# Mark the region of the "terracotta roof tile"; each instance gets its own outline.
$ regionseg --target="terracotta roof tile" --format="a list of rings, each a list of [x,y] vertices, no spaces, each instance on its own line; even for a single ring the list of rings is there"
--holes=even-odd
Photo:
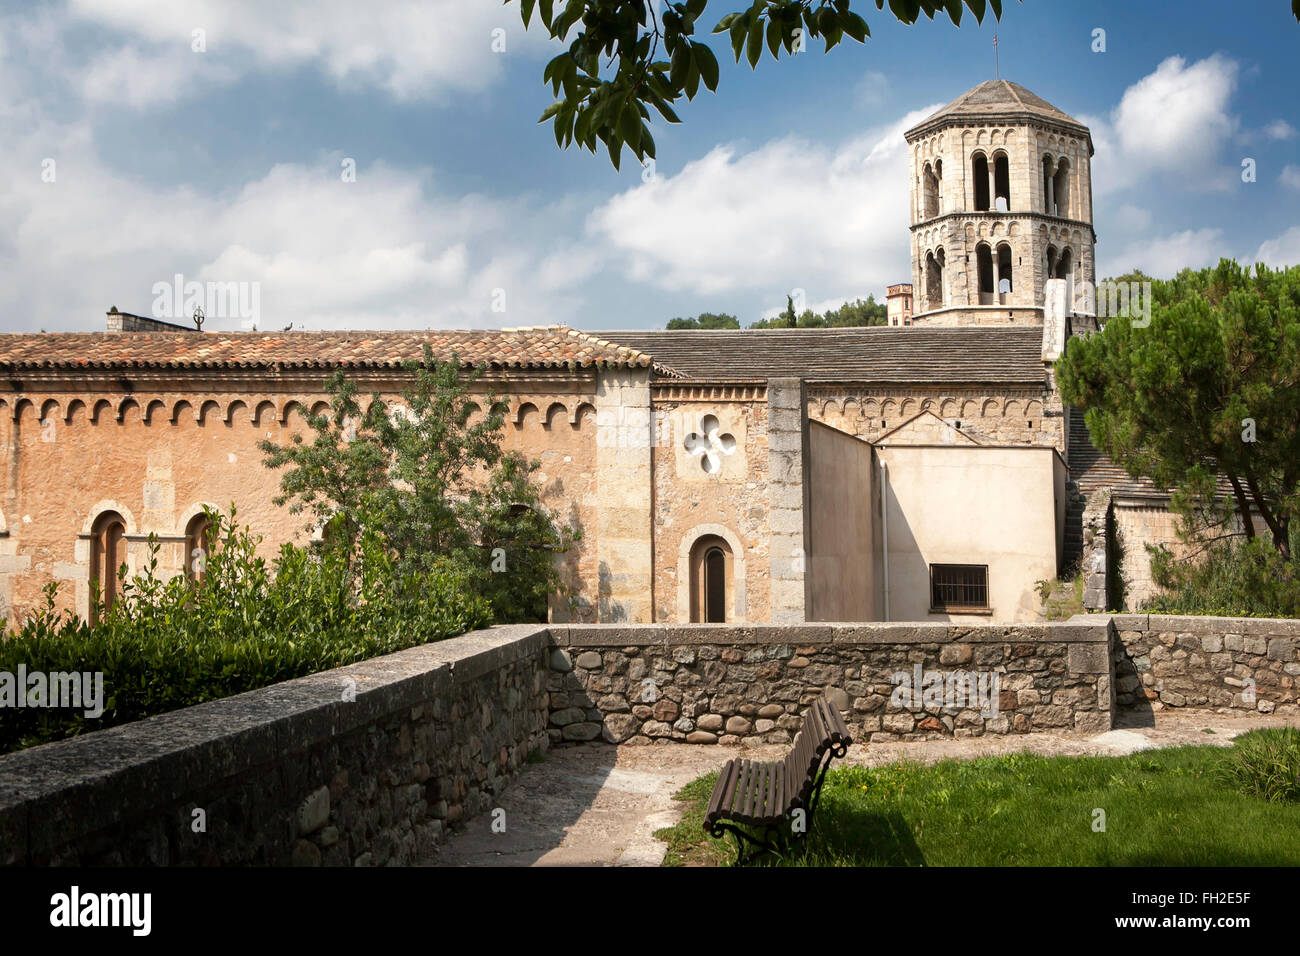
[[[437,360],[448,360],[454,352],[465,367],[485,363],[491,368],[650,367],[651,357],[632,348],[602,340],[590,334],[562,326],[492,330],[265,332],[163,332],[0,334],[0,368],[8,369],[285,368],[397,368],[407,361],[420,358],[427,342]]]

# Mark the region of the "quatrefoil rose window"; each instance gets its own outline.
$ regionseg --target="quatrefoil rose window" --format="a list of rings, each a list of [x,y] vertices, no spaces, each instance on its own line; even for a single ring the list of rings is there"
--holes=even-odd
[[[728,432],[723,432],[716,416],[709,414],[702,417],[700,424],[700,431],[688,434],[684,441],[685,450],[691,455],[699,458],[704,473],[716,474],[722,467],[722,456],[734,454],[736,446],[735,436]]]

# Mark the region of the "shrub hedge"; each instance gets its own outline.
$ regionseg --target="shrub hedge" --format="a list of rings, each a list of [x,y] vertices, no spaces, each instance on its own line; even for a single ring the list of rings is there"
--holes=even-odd
[[[47,587],[47,606],[13,630],[0,621],[0,675],[16,675],[21,663],[27,672],[103,672],[103,715],[87,718],[82,709],[0,706],[0,753],[124,723],[463,633],[491,623],[491,604],[473,592],[467,575],[449,566],[403,576],[380,536],[368,531],[354,554],[285,545],[271,563],[256,555],[257,540],[235,524],[231,516],[214,515],[214,543],[198,584],[183,574],[164,581],[157,572],[158,542],[150,542],[150,557],[141,573],[129,578],[122,568],[120,597],[110,609],[103,609],[96,595],[95,624],[56,609],[57,585]]]

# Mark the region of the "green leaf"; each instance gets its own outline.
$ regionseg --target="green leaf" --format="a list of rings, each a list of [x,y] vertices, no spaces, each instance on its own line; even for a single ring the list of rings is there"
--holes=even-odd
[[[618,131],[623,140],[629,144],[634,150],[639,147],[641,128],[641,119],[634,103],[628,102],[624,107],[619,118],[619,127]]]
[[[985,12],[985,0],[966,0],[967,5],[975,16],[978,23],[982,24],[983,19]]]
[[[526,29],[529,25],[536,0],[521,0],[521,16]]]
[[[761,57],[763,30],[763,23],[761,17],[755,16],[750,25],[747,42],[747,60],[753,69]]]
[[[890,9],[899,20],[909,25],[915,23],[921,10],[918,0],[889,0]]]
[[[781,31],[780,26],[775,19],[769,19],[768,25],[766,31],[766,39],[768,47],[773,59],[779,59],[779,53],[781,38]]]
[[[703,43],[692,44],[692,51],[703,81],[707,89],[711,91],[716,91],[719,78],[719,66],[715,56],[709,46]],[[1296,0],[1299,4],[1300,0]]]
[[[852,12],[840,15],[840,24],[846,34],[858,42],[864,42],[869,34],[866,22],[856,14]]]
[[[697,64],[692,60],[687,76],[684,90],[688,99],[693,99],[698,90],[700,78],[700,72]]]
[[[740,15],[736,15],[736,19],[730,24],[730,37],[736,62],[739,64],[747,35],[747,24],[745,18]]]
[[[622,144],[616,136],[611,135],[608,139],[606,144],[611,161],[615,169],[619,171]]]
[[[675,90],[683,89],[691,64],[691,51],[687,42],[680,42],[674,51],[671,60],[671,66],[669,81]]]
[[[945,7],[950,19],[954,25],[959,26],[964,10],[962,0],[945,0]]]

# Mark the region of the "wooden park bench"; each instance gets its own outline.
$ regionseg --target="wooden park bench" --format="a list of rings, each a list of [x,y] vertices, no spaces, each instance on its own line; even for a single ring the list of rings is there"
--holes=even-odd
[[[714,837],[721,838],[729,831],[735,838],[741,861],[746,857],[746,846],[777,852],[787,836],[805,840],[814,815],[826,772],[832,759],[844,757],[851,743],[850,733],[839,711],[823,696],[808,707],[790,753],[777,761],[757,761],[739,758],[731,759],[721,770],[708,804],[704,824],[706,830]]]

